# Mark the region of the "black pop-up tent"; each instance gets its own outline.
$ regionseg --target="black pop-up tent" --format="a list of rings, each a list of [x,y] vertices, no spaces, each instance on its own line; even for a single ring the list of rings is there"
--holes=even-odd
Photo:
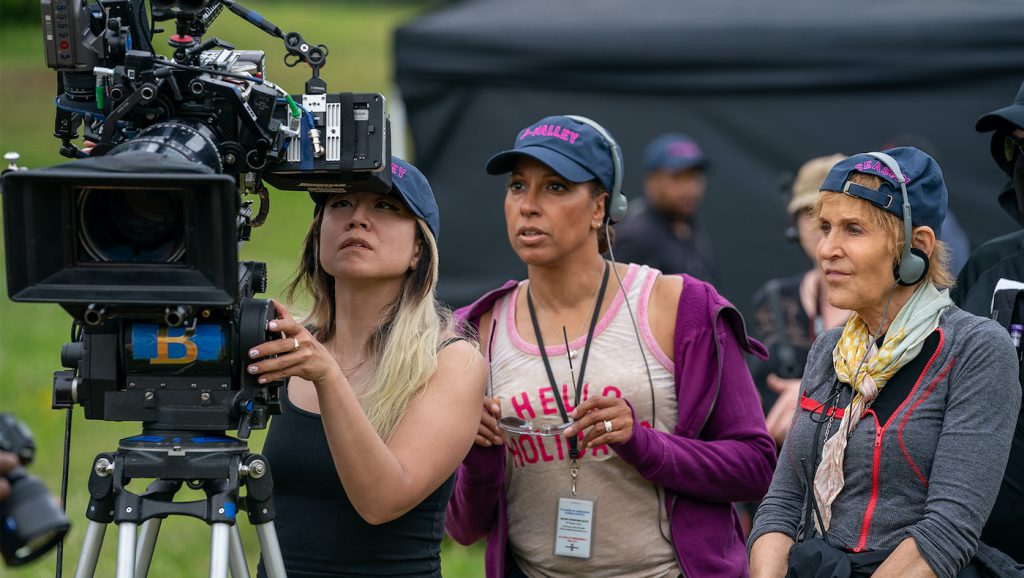
[[[1018,226],[998,208],[996,197],[1005,179],[989,157],[989,136],[974,133],[974,121],[983,113],[1009,103],[1024,77],[1024,2],[973,0],[864,0],[857,2],[818,0],[572,0],[489,0],[457,4],[400,28],[396,35],[396,79],[408,112],[415,149],[414,159],[431,181],[442,209],[442,298],[457,305],[525,270],[508,247],[502,214],[503,178],[485,175],[483,164],[492,153],[510,147],[519,128],[550,114],[582,114],[605,124],[622,144],[626,163],[624,191],[633,198],[642,195],[642,151],[649,140],[663,132],[685,132],[698,139],[712,163],[701,219],[714,243],[722,292],[745,310],[755,289],[768,278],[797,272],[808,266],[797,246],[783,239],[787,220],[778,187],[781,172],[796,170],[805,159],[830,153],[874,150],[904,135],[930,144],[946,175],[953,209],[975,244]]]

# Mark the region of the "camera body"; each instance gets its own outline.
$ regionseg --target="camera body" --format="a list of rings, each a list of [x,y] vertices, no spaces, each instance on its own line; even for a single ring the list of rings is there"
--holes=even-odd
[[[178,32],[168,38],[174,58],[161,57],[152,50],[152,35],[142,0],[103,0],[91,5],[82,0],[41,0],[47,65],[61,74],[55,135],[66,141],[75,138],[78,125],[85,119],[85,139],[95,143],[90,155],[103,156],[121,143],[135,138],[139,131],[157,123],[191,121],[209,128],[207,137],[217,154],[206,159],[217,174],[258,174],[279,189],[300,190],[344,189],[355,182],[368,181],[370,186],[390,187],[388,141],[384,96],[378,94],[328,93],[318,71],[326,62],[327,48],[308,44],[296,32],[285,35],[257,15],[228,0],[187,4],[155,2],[153,18],[175,19]],[[306,84],[306,94],[294,97],[267,80],[264,51],[238,50],[217,38],[203,41],[202,35],[226,5],[270,33],[284,37],[291,67],[301,62],[311,65],[314,75]],[[187,141],[156,140],[156,147],[188,148]]]
[[[221,431],[237,428],[239,437],[266,426],[269,415],[278,411],[277,391],[282,382],[259,384],[244,371],[247,349],[276,337],[265,328],[276,315],[270,301],[253,298],[266,289],[266,265],[238,260],[238,248],[264,220],[270,204],[265,182],[280,189],[327,193],[351,189],[386,193],[391,187],[389,129],[382,94],[330,93],[318,73],[326,61],[327,47],[306,42],[297,32],[286,33],[233,0],[153,0],[150,12],[143,0],[41,0],[46,65],[59,72],[54,135],[62,141],[61,154],[77,160],[47,169],[7,171],[2,177],[8,292],[13,301],[58,303],[76,319],[72,339],[60,355],[67,370],[55,372],[53,406],[60,409],[83,404],[87,419],[143,422],[145,431]],[[217,38],[203,39],[206,29],[225,8],[285,42],[287,65],[307,64],[313,71],[303,94],[294,97],[267,80],[264,51],[240,50]],[[151,23],[173,20],[177,31],[168,40],[174,56],[164,57],[153,51]],[[92,149],[75,146],[80,131]],[[247,194],[259,196],[259,211],[246,199]]]

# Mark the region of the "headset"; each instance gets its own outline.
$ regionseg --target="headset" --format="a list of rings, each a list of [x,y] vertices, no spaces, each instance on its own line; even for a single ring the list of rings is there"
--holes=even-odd
[[[628,200],[621,190],[623,177],[623,157],[619,144],[604,127],[595,121],[586,117],[575,115],[565,115],[566,117],[591,127],[601,136],[610,149],[613,163],[613,182],[605,217],[606,221],[612,224],[619,222],[625,217],[628,209]]]
[[[900,260],[893,268],[894,277],[898,284],[904,286],[911,286],[920,282],[927,274],[930,264],[927,254],[920,249],[912,247],[912,230],[911,209],[905,183],[905,178],[896,160],[884,153],[878,152],[867,152],[866,154],[879,160],[889,168],[895,175],[901,190],[903,202],[903,215],[905,238]]]

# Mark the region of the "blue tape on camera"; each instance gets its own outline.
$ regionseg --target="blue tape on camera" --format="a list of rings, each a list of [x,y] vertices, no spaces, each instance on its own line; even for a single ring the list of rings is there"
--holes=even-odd
[[[200,361],[218,361],[226,359],[227,353],[226,336],[222,326],[215,324],[197,324],[193,330],[183,327],[171,327],[150,323],[133,323],[131,327],[131,351],[133,360],[147,360],[154,364],[179,364]]]

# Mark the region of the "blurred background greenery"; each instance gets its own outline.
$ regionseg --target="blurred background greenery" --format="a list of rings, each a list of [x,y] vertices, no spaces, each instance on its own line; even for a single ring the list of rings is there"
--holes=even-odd
[[[58,305],[13,303],[7,296],[5,275],[0,275],[0,411],[11,412],[30,427],[36,438],[37,458],[30,471],[45,481],[55,496],[59,494],[65,412],[50,409],[53,371],[60,369],[59,350],[69,337],[71,319]],[[382,92],[388,97],[393,85],[392,33],[397,26],[436,6],[439,2],[313,1],[289,2],[266,0],[245,0],[244,4],[258,11],[285,31],[299,31],[307,40],[328,45],[330,52],[323,74],[331,91]],[[67,162],[57,154],[59,142],[52,137],[55,73],[45,66],[39,22],[39,2],[32,0],[0,0],[0,150],[20,152],[20,165],[35,168]],[[252,240],[243,248],[241,258],[267,262],[270,275],[267,297],[278,298],[298,263],[298,248],[310,216],[311,203],[304,193],[273,191],[271,214],[265,226],[253,232]],[[87,483],[90,465],[97,453],[115,450],[118,439],[139,433],[139,424],[86,421],[77,407],[73,425],[67,510],[73,525],[65,546],[64,571],[72,576],[79,555],[86,525],[84,514],[88,499]],[[209,532],[205,524],[193,518],[170,518],[163,524],[150,575],[159,578],[194,577],[208,574]],[[284,67],[282,43],[225,11],[208,31],[242,49],[262,49],[267,53],[267,78],[293,93],[300,93],[309,69]],[[446,539],[441,557],[445,576],[457,578],[483,576],[483,544],[466,549]],[[54,575],[55,552],[16,572],[0,567],[0,575],[40,578]],[[113,576],[116,552],[117,531],[109,527],[96,576]],[[245,520],[240,525],[252,572],[259,555],[255,533]],[[265,432],[254,432],[250,442],[251,451],[261,451]],[[182,491],[178,500],[201,499],[201,493]],[[167,33],[154,38],[155,47],[166,41]],[[1,247],[1,251],[19,251],[20,247]],[[165,28],[173,31],[173,23],[165,23]]]

